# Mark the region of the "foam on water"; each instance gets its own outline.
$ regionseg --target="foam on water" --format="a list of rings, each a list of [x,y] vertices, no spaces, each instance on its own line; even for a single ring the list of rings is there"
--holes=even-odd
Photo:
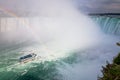
[[[18,31],[20,32],[24,31],[22,35],[23,36],[21,40],[27,36],[31,37],[29,39],[35,42],[37,44],[32,44],[26,47],[21,46],[21,50],[10,50],[15,52],[11,52],[13,53],[6,52],[6,54],[0,57],[4,57],[5,59],[1,58],[4,60],[6,59],[6,63],[7,62],[11,64],[5,64],[1,69],[0,74],[4,74],[0,78],[0,79],[5,80],[9,79],[14,80],[30,80],[28,79],[35,80],[75,80],[96,80],[97,76],[100,72],[101,67],[104,63],[105,65],[106,60],[110,60],[111,62],[111,58],[116,55],[119,49],[114,45],[116,41],[118,41],[117,37],[114,37],[108,36],[101,32],[100,28],[88,17],[80,13],[72,3],[71,1],[67,0],[40,0],[36,2],[33,1],[31,10],[36,11],[40,14],[40,16],[33,18],[31,18],[29,24],[33,27],[28,27],[24,29],[27,30],[27,33],[23,30]],[[17,59],[21,56],[27,54],[33,52],[35,53],[42,58],[25,64],[19,64]],[[12,62],[11,58],[13,57],[15,58]],[[5,62],[1,60],[2,64]],[[17,42],[18,40],[18,36],[16,40]],[[9,57],[7,57],[11,55],[13,56]],[[22,53],[21,51],[23,51],[23,55]],[[10,75],[8,74],[11,73]]]

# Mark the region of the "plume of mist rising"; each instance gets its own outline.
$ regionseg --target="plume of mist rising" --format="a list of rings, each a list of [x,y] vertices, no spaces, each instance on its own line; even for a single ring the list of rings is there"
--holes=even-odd
[[[72,1],[66,0],[50,0],[52,1],[46,0],[44,1],[40,0],[40,1],[39,5],[34,6],[37,8],[36,10],[33,6],[33,10],[34,12],[34,8],[37,12],[38,9],[39,16],[40,17],[34,18],[36,19],[31,22],[31,26],[35,26],[33,28],[35,33],[39,35],[37,35],[39,38],[39,42],[46,41],[51,41],[50,46],[48,45],[51,49],[51,46],[53,46],[53,49],[61,49],[59,48],[66,49],[74,49],[86,47],[90,45],[93,45],[100,41],[101,39],[102,34],[99,28],[86,16],[80,13],[72,3]]]
[[[11,40],[16,41],[14,42],[25,41],[34,41],[41,44],[39,44],[40,46],[44,45],[48,48],[53,51],[61,51],[60,53],[62,54],[62,51],[68,51],[73,50],[80,49],[84,49],[84,48],[93,46],[97,44],[101,41],[102,41],[103,37],[104,34],[101,31],[98,26],[95,25],[91,20],[91,19],[84,15],[79,11],[76,8],[72,3],[70,0],[26,0],[25,2],[22,0],[17,0],[15,1],[22,2],[22,1],[25,3],[19,3],[18,7],[16,7],[16,9],[19,8],[18,10],[24,8],[23,6],[26,6],[25,10],[26,9],[28,9],[32,14],[33,12],[34,16],[37,14],[39,14],[35,17],[24,18],[28,21],[25,21],[23,24],[24,17],[20,22],[21,18],[17,19],[20,28],[15,31],[6,33],[6,34],[10,34],[6,36],[8,41]],[[99,60],[103,60],[103,56],[101,56],[101,54],[99,59],[99,50],[91,52],[89,56],[94,56],[91,58],[97,57],[95,60],[88,59],[88,57],[87,57],[84,58],[82,63],[74,65],[71,67],[70,65],[66,64],[66,68],[59,68],[59,72],[67,79],[64,80],[74,80],[72,79],[79,80],[93,80],[97,77],[94,77],[95,73],[96,75],[96,76],[99,71],[101,63]],[[85,53],[86,56],[88,55],[90,51],[88,51],[87,54]],[[22,5],[22,8],[19,6]],[[93,72],[93,75],[90,73]],[[26,3],[28,4],[30,5],[26,5]],[[56,54],[58,53],[54,53],[52,54]],[[93,53],[95,53],[95,54],[91,55]],[[108,56],[107,54],[105,57]],[[98,52],[98,54],[96,54],[97,52]],[[84,57],[84,56],[85,55],[81,56]],[[103,51],[104,53],[104,48]]]
[[[13,33],[11,31],[11,35],[9,37],[14,34],[14,38],[11,38],[17,41],[19,40],[20,41],[25,39],[26,41],[26,37],[28,38],[27,40],[31,41],[33,40],[40,43],[43,43],[47,41],[50,42],[50,45],[48,44],[49,47],[53,46],[53,50],[54,48],[58,49],[62,48],[63,49],[71,49],[82,48],[87,46],[96,44],[101,38],[101,33],[99,28],[86,16],[80,13],[73,4],[71,0],[49,0],[41,0],[37,1],[33,1],[29,2],[28,1],[29,5],[26,5],[28,7],[30,7],[30,13],[34,13],[34,15],[39,14],[39,15],[40,16],[27,18],[28,19],[28,23],[27,20],[25,23],[21,23],[20,18],[16,19],[16,22],[17,20],[19,24],[23,24],[18,26],[21,28],[18,28],[17,32]],[[15,9],[19,8],[21,7],[19,6]],[[24,11],[24,6],[23,9]],[[27,1],[25,2],[27,3]],[[20,3],[18,4],[20,5]],[[25,7],[25,3],[24,5]],[[8,39],[9,41],[9,38]]]
[[[66,0],[53,0],[49,1],[47,0],[43,1],[41,0],[40,3],[41,4],[38,12],[40,13],[40,16],[30,23],[33,23],[30,25],[34,26],[34,30],[38,35],[39,39],[36,39],[41,42],[48,41],[47,47],[53,51],[58,50],[60,50],[62,55],[62,51],[66,51],[74,50],[78,49],[78,50],[93,46],[97,44],[101,41],[104,41],[101,39],[104,39],[106,44],[106,41],[109,42],[107,39],[103,38],[104,34],[100,31],[99,27],[92,22],[91,19],[84,15],[79,12],[76,8],[70,1]],[[70,65],[65,63],[65,64],[64,68],[58,67],[59,73],[62,74],[63,78],[63,80],[86,80],[96,80],[101,68],[101,64],[105,64],[105,60],[107,59],[110,60],[109,56],[110,57],[114,57],[112,53],[114,53],[118,51],[115,49],[112,51],[114,52],[110,51],[114,48],[110,48],[109,46],[109,50],[104,50],[106,46],[103,48],[101,46],[98,46],[96,50],[87,50],[89,51],[85,53],[84,52],[82,57],[78,56],[80,58],[85,58],[80,60],[82,60],[83,61],[77,64],[73,64],[71,67]],[[100,53],[100,51],[104,53],[103,54],[102,53]],[[102,48],[101,50],[98,49]],[[109,39],[111,39],[110,36]],[[113,43],[111,40],[110,43],[112,42]],[[105,56],[102,55],[105,54],[105,55]],[[56,54],[58,53],[53,53]],[[113,51],[115,50],[115,52]],[[110,56],[109,54],[110,52]],[[104,45],[104,42],[103,43]]]

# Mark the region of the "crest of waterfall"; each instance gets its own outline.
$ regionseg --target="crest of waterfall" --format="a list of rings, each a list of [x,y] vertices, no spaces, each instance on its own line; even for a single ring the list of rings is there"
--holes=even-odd
[[[120,18],[111,17],[105,16],[95,16],[93,17],[92,17],[94,21],[98,23],[98,26],[99,24],[101,28],[105,33],[119,35],[120,33]]]

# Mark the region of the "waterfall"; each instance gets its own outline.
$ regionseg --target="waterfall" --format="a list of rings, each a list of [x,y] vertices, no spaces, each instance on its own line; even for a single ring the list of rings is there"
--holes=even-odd
[[[100,25],[101,28],[105,33],[119,35],[120,33],[120,18],[111,17],[107,16],[92,16],[92,19],[99,25]]]

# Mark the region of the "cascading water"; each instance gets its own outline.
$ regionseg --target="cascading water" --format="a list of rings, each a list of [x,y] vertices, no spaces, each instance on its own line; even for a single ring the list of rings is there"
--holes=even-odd
[[[103,16],[94,16],[92,17],[93,19],[94,20],[100,25],[102,30],[106,33],[111,34],[120,35],[120,18],[115,17]]]
[[[82,14],[73,6],[69,0],[48,0],[42,1],[44,0],[38,0],[36,4],[34,0],[33,0],[32,5],[36,6],[38,6],[33,9],[40,9],[39,13],[40,15],[39,17],[31,18],[27,18],[29,21],[29,25],[31,26],[25,25],[23,25],[28,27],[26,28],[24,32],[23,30],[17,30],[22,33],[23,32],[22,37],[23,39],[19,38],[18,35],[15,35],[17,39],[13,38],[16,42],[19,39],[23,40],[25,38],[23,37],[29,36],[29,39],[32,40],[36,41],[36,43],[25,46],[16,45],[15,48],[10,48],[8,47],[4,50],[0,51],[0,80],[96,80],[98,75],[100,75],[100,70],[102,65],[105,65],[106,60],[111,61],[112,57],[116,55],[118,53],[119,49],[116,47],[115,42],[118,41],[118,37],[108,36],[101,32],[100,28],[96,25],[94,23],[90,18]],[[41,59],[30,62],[23,64],[19,64],[18,60],[21,55],[25,54],[26,51],[28,53],[32,51],[31,50],[38,55],[41,56]],[[103,29],[107,30],[106,28]]]

